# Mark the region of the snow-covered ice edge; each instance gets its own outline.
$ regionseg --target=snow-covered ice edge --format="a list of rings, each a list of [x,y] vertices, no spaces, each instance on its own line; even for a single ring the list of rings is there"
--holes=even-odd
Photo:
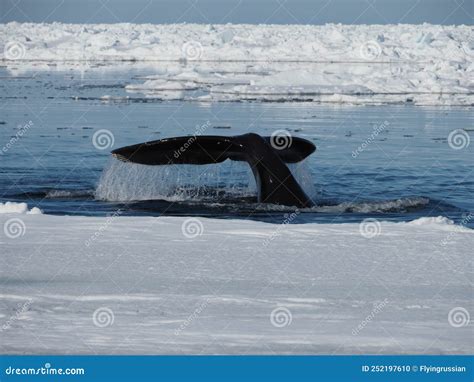
[[[261,25],[239,24],[208,25],[204,24],[167,24],[161,25],[120,23],[116,24],[12,23],[0,24],[0,37],[6,47],[3,58],[9,60],[71,60],[76,59],[154,61],[166,60],[255,61],[331,62],[404,61],[420,62],[425,61],[445,61],[464,62],[473,57],[473,27],[464,25],[450,26],[425,24],[419,25],[400,24],[396,25],[353,25],[327,24],[322,26],[296,25]],[[12,41],[24,46],[24,51],[13,50]]]
[[[146,63],[156,67],[158,74],[147,77],[144,82],[128,84],[127,90],[160,99],[180,99],[204,101],[225,101],[248,100],[271,101],[306,101],[359,104],[408,103],[419,105],[451,105],[472,106],[474,102],[473,87],[474,53],[473,30],[472,26],[410,25],[351,25],[329,24],[321,26],[287,25],[231,25],[172,24],[167,25],[133,24],[54,24],[9,23],[0,25],[0,41],[4,42],[2,60],[12,72],[30,68],[51,70],[50,63],[59,61],[58,68],[76,64],[92,67],[99,62],[112,63],[127,61]]]
[[[392,223],[370,220],[357,224],[273,224],[251,221],[177,217],[121,217],[119,213],[107,218],[15,214],[0,214],[0,225],[6,234],[13,218],[21,229],[14,235],[0,235],[0,277],[2,284],[0,299],[0,348],[3,353],[190,354],[302,354],[393,353],[433,354],[472,353],[472,252],[474,231],[455,225],[446,218],[424,218],[408,223]]]

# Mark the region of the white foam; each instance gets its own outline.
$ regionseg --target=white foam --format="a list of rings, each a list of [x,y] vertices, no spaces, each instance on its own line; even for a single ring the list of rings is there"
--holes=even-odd
[[[92,192],[91,190],[49,190],[45,196],[45,198],[51,199],[60,198],[70,198],[77,197],[90,196]]]
[[[454,225],[454,221],[446,217],[440,216],[436,216],[438,217],[422,217],[412,221],[407,224],[419,226],[426,225],[434,225],[432,224],[439,225]]]
[[[409,226],[425,227],[429,230],[437,229],[445,231],[451,232],[451,234],[455,232],[460,233],[472,233],[473,230],[465,226],[465,222],[463,220],[460,224],[456,224],[453,220],[443,216],[438,216],[436,217],[422,217],[414,220],[405,224]],[[443,245],[446,245],[449,241],[449,235],[442,240]]]
[[[35,207],[34,207],[30,210],[28,209],[28,205],[25,203],[5,202],[7,203],[0,203],[0,214],[14,214],[12,213],[19,214],[42,214],[42,212],[39,208]]]
[[[424,197],[405,197],[407,198],[402,198],[390,200],[366,202],[345,202],[335,205],[323,206],[325,205],[316,206],[311,208],[312,211],[317,212],[336,213],[345,212],[368,213],[377,213],[393,211],[403,211],[412,208],[422,207],[428,204],[430,200]]]

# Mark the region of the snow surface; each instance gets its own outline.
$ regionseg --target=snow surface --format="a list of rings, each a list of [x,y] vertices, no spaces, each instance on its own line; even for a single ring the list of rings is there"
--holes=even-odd
[[[357,224],[270,224],[252,221],[177,217],[121,217],[118,212],[107,218],[75,217],[40,215],[20,215],[21,234],[14,238],[0,234],[0,350],[5,353],[98,353],[156,354],[185,353],[296,353],[473,353],[472,324],[462,316],[473,312],[472,289],[472,249],[474,245],[474,231],[456,225],[446,218],[424,218],[408,223],[371,222],[371,229]],[[18,214],[2,214],[0,224],[7,234],[9,221]]]
[[[283,101],[302,100],[320,102],[357,104],[412,103],[418,105],[473,105],[474,38],[472,26],[410,25],[351,25],[329,24],[321,26],[283,25],[230,25],[177,24],[163,25],[137,24],[54,24],[9,23],[0,25],[0,41],[4,42],[3,59],[10,70],[17,72],[34,64],[36,69],[52,70],[52,60],[58,69],[65,69],[64,62],[71,61],[91,67],[100,62],[135,61],[155,66],[159,74],[150,76],[140,83],[129,83],[126,90],[161,99],[180,99],[204,101],[258,100],[265,101]]]

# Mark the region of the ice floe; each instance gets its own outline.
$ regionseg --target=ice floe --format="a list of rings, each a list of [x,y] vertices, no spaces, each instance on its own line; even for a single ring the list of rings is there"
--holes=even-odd
[[[472,249],[474,242],[474,231],[452,224],[445,218],[423,218],[411,223],[392,223],[374,220],[344,224],[271,224],[253,221],[179,217],[121,217],[111,218],[25,215],[21,217],[25,229],[21,237],[13,238],[0,235],[0,276],[4,281],[1,294],[0,324],[3,350],[8,353],[45,353],[147,354],[257,354],[268,353],[317,354],[395,353],[400,350],[411,354],[472,353],[472,330],[468,317],[462,326],[453,326],[449,318],[459,307],[472,312]],[[272,317],[278,313],[286,315],[288,323],[280,327],[273,324]],[[107,325],[98,325],[94,317],[100,314],[107,317]],[[0,226],[7,224],[10,217],[0,214]],[[31,341],[31,333],[35,333],[38,341]],[[192,223],[195,231],[188,230]]]
[[[179,24],[161,25],[139,24],[54,24],[10,23],[0,25],[0,41],[4,41],[3,60],[10,71],[21,71],[34,65],[36,70],[52,70],[52,63],[57,70],[78,66],[80,70],[108,64],[112,67],[124,61],[146,63],[156,74],[126,84],[127,91],[162,100],[178,99],[193,101],[309,101],[325,103],[372,104],[407,103],[418,105],[452,105],[470,106],[474,104],[473,84],[474,58],[473,28],[469,26],[415,25],[350,25],[330,24],[319,26],[285,25],[230,25]]]

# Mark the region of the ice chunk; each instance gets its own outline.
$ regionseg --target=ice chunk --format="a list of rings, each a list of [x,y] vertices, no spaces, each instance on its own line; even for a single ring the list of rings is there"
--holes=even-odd
[[[39,208],[35,207],[34,207],[30,210],[28,209],[28,205],[25,203],[5,202],[7,203],[0,203],[0,214],[10,214],[14,213],[23,214],[42,214],[42,212]]]

